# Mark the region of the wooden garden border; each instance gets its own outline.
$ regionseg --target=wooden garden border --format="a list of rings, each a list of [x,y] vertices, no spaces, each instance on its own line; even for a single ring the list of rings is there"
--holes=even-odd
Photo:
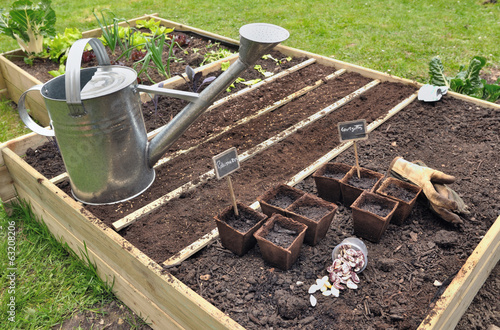
[[[114,290],[118,298],[157,329],[193,328],[198,329],[212,328],[217,329],[243,329],[243,327],[201,297],[113,230],[91,214],[47,179],[22,160],[19,155],[23,155],[29,147],[35,148],[48,140],[44,137],[31,133],[0,145],[0,197],[4,203],[17,199],[28,201],[37,216],[46,223],[54,236],[64,241],[80,256],[86,254],[96,266],[100,277],[109,282],[114,281]],[[500,258],[500,216],[499,216],[435,305],[418,329],[453,329]],[[390,81],[413,85],[418,88],[422,85],[417,83],[322,56],[279,45],[277,49],[288,55],[313,57],[320,63],[360,74],[366,77],[382,81]],[[293,178],[288,183],[293,185],[312,173],[316,167],[331,159],[350,146],[348,142],[333,150]],[[450,92],[451,96],[482,106],[500,110],[498,105]],[[197,32],[232,42],[236,41],[166,20],[159,19],[167,25]],[[394,109],[383,118],[374,122],[372,130],[402,109],[406,103]],[[0,79],[0,93],[10,86],[10,80],[3,74],[4,80]],[[9,90],[10,97],[16,99],[22,92]],[[20,73],[15,79],[23,81],[27,78]],[[154,15],[146,15],[140,19],[148,19]]]

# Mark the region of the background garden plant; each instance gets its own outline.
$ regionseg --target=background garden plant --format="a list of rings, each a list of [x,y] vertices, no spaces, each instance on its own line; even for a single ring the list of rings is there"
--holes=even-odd
[[[82,31],[99,28],[93,13],[109,8],[118,17],[128,19],[155,12],[161,17],[237,39],[239,27],[246,23],[262,21],[282,26],[290,31],[291,36],[285,45],[297,48],[424,83],[429,81],[429,61],[439,54],[447,77],[460,71],[460,65],[468,65],[471,58],[480,55],[488,61],[482,70],[486,73],[498,70],[500,65],[500,49],[497,44],[500,39],[500,4],[481,0],[427,0],[417,1],[395,0],[334,1],[318,0],[286,3],[275,1],[260,1],[232,0],[230,9],[226,1],[217,0],[202,2],[195,0],[175,0],[166,5],[162,0],[149,0],[129,1],[91,0],[80,2],[53,0],[52,4],[57,16],[55,31],[64,34],[66,27]],[[51,253],[60,250],[52,244],[50,238],[43,235],[36,247],[41,253],[20,252],[32,265],[38,265],[38,282],[47,283],[51,273],[74,268],[64,262],[75,259],[67,253]],[[50,308],[41,299],[36,306],[30,305],[18,311],[20,317],[31,321],[37,318],[43,324],[55,322],[77,310],[89,306],[72,302],[67,305]],[[0,106],[0,142],[6,141],[27,132],[20,123],[15,108],[7,101],[1,101]],[[7,217],[4,210],[0,207],[0,220],[14,219],[24,234],[18,236],[18,243],[27,245],[34,239],[27,234],[32,218],[22,207],[13,217]],[[99,296],[99,286],[81,290],[81,282],[68,275],[64,283],[67,287],[83,291],[82,299],[97,302],[108,302],[108,295]],[[0,53],[18,48],[16,40],[0,34]],[[43,263],[48,254],[62,268],[54,268]],[[55,293],[38,290],[42,297],[54,297]],[[13,1],[2,2],[6,9]],[[31,281],[27,274],[22,274],[26,281]],[[42,317],[38,315],[39,310],[47,315]],[[4,284],[0,290],[6,289]]]

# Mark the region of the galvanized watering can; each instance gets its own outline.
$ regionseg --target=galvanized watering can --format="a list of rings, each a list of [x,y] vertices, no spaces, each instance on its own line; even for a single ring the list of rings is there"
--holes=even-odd
[[[221,75],[199,94],[137,84],[137,74],[133,69],[119,66],[112,66],[101,42],[96,38],[81,39],[72,46],[68,55],[66,74],[55,78],[42,85],[34,86],[22,94],[18,103],[18,110],[23,121],[30,129],[42,135],[55,136],[70,180],[73,194],[76,199],[87,204],[110,204],[128,200],[141,194],[153,183],[155,176],[154,165],[184,132],[242,72],[275,46],[289,37],[288,31],[278,26],[264,23],[254,23],[240,27],[240,39],[239,58]],[[175,117],[149,143],[141,110],[140,91],[177,97],[191,102]],[[43,97],[50,117],[53,130],[43,128],[33,121],[25,109],[25,98],[27,93],[34,90],[39,91]],[[87,44],[91,44],[99,63],[98,67],[80,69],[82,53]]]

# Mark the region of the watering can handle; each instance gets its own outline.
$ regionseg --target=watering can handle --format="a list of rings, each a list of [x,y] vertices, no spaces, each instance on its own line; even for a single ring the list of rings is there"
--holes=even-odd
[[[18,102],[18,110],[20,117],[26,126],[34,132],[41,135],[46,136],[55,136],[55,131],[44,128],[40,126],[34,121],[32,119],[29,115],[25,107],[25,97],[28,92],[38,90],[40,93],[43,86],[41,83],[40,85],[36,85],[25,91],[21,96]]]
[[[76,41],[71,47],[67,57],[65,85],[66,96],[66,100],[71,116],[76,116],[85,115],[85,110],[81,98],[80,73],[82,55],[87,44],[91,45],[100,66],[110,66],[110,60],[102,43],[98,38],[84,38]]]

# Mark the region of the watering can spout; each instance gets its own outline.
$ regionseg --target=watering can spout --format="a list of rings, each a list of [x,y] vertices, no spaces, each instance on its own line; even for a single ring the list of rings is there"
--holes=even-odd
[[[196,97],[151,140],[148,146],[147,155],[149,167],[153,167],[160,158],[166,153],[168,149],[188,128],[199,116],[211,106],[219,94],[226,90],[242,72],[277,45],[289,37],[289,32],[285,29],[275,25],[263,23],[255,23],[245,25],[240,28],[240,40],[239,57],[231,66]]]

